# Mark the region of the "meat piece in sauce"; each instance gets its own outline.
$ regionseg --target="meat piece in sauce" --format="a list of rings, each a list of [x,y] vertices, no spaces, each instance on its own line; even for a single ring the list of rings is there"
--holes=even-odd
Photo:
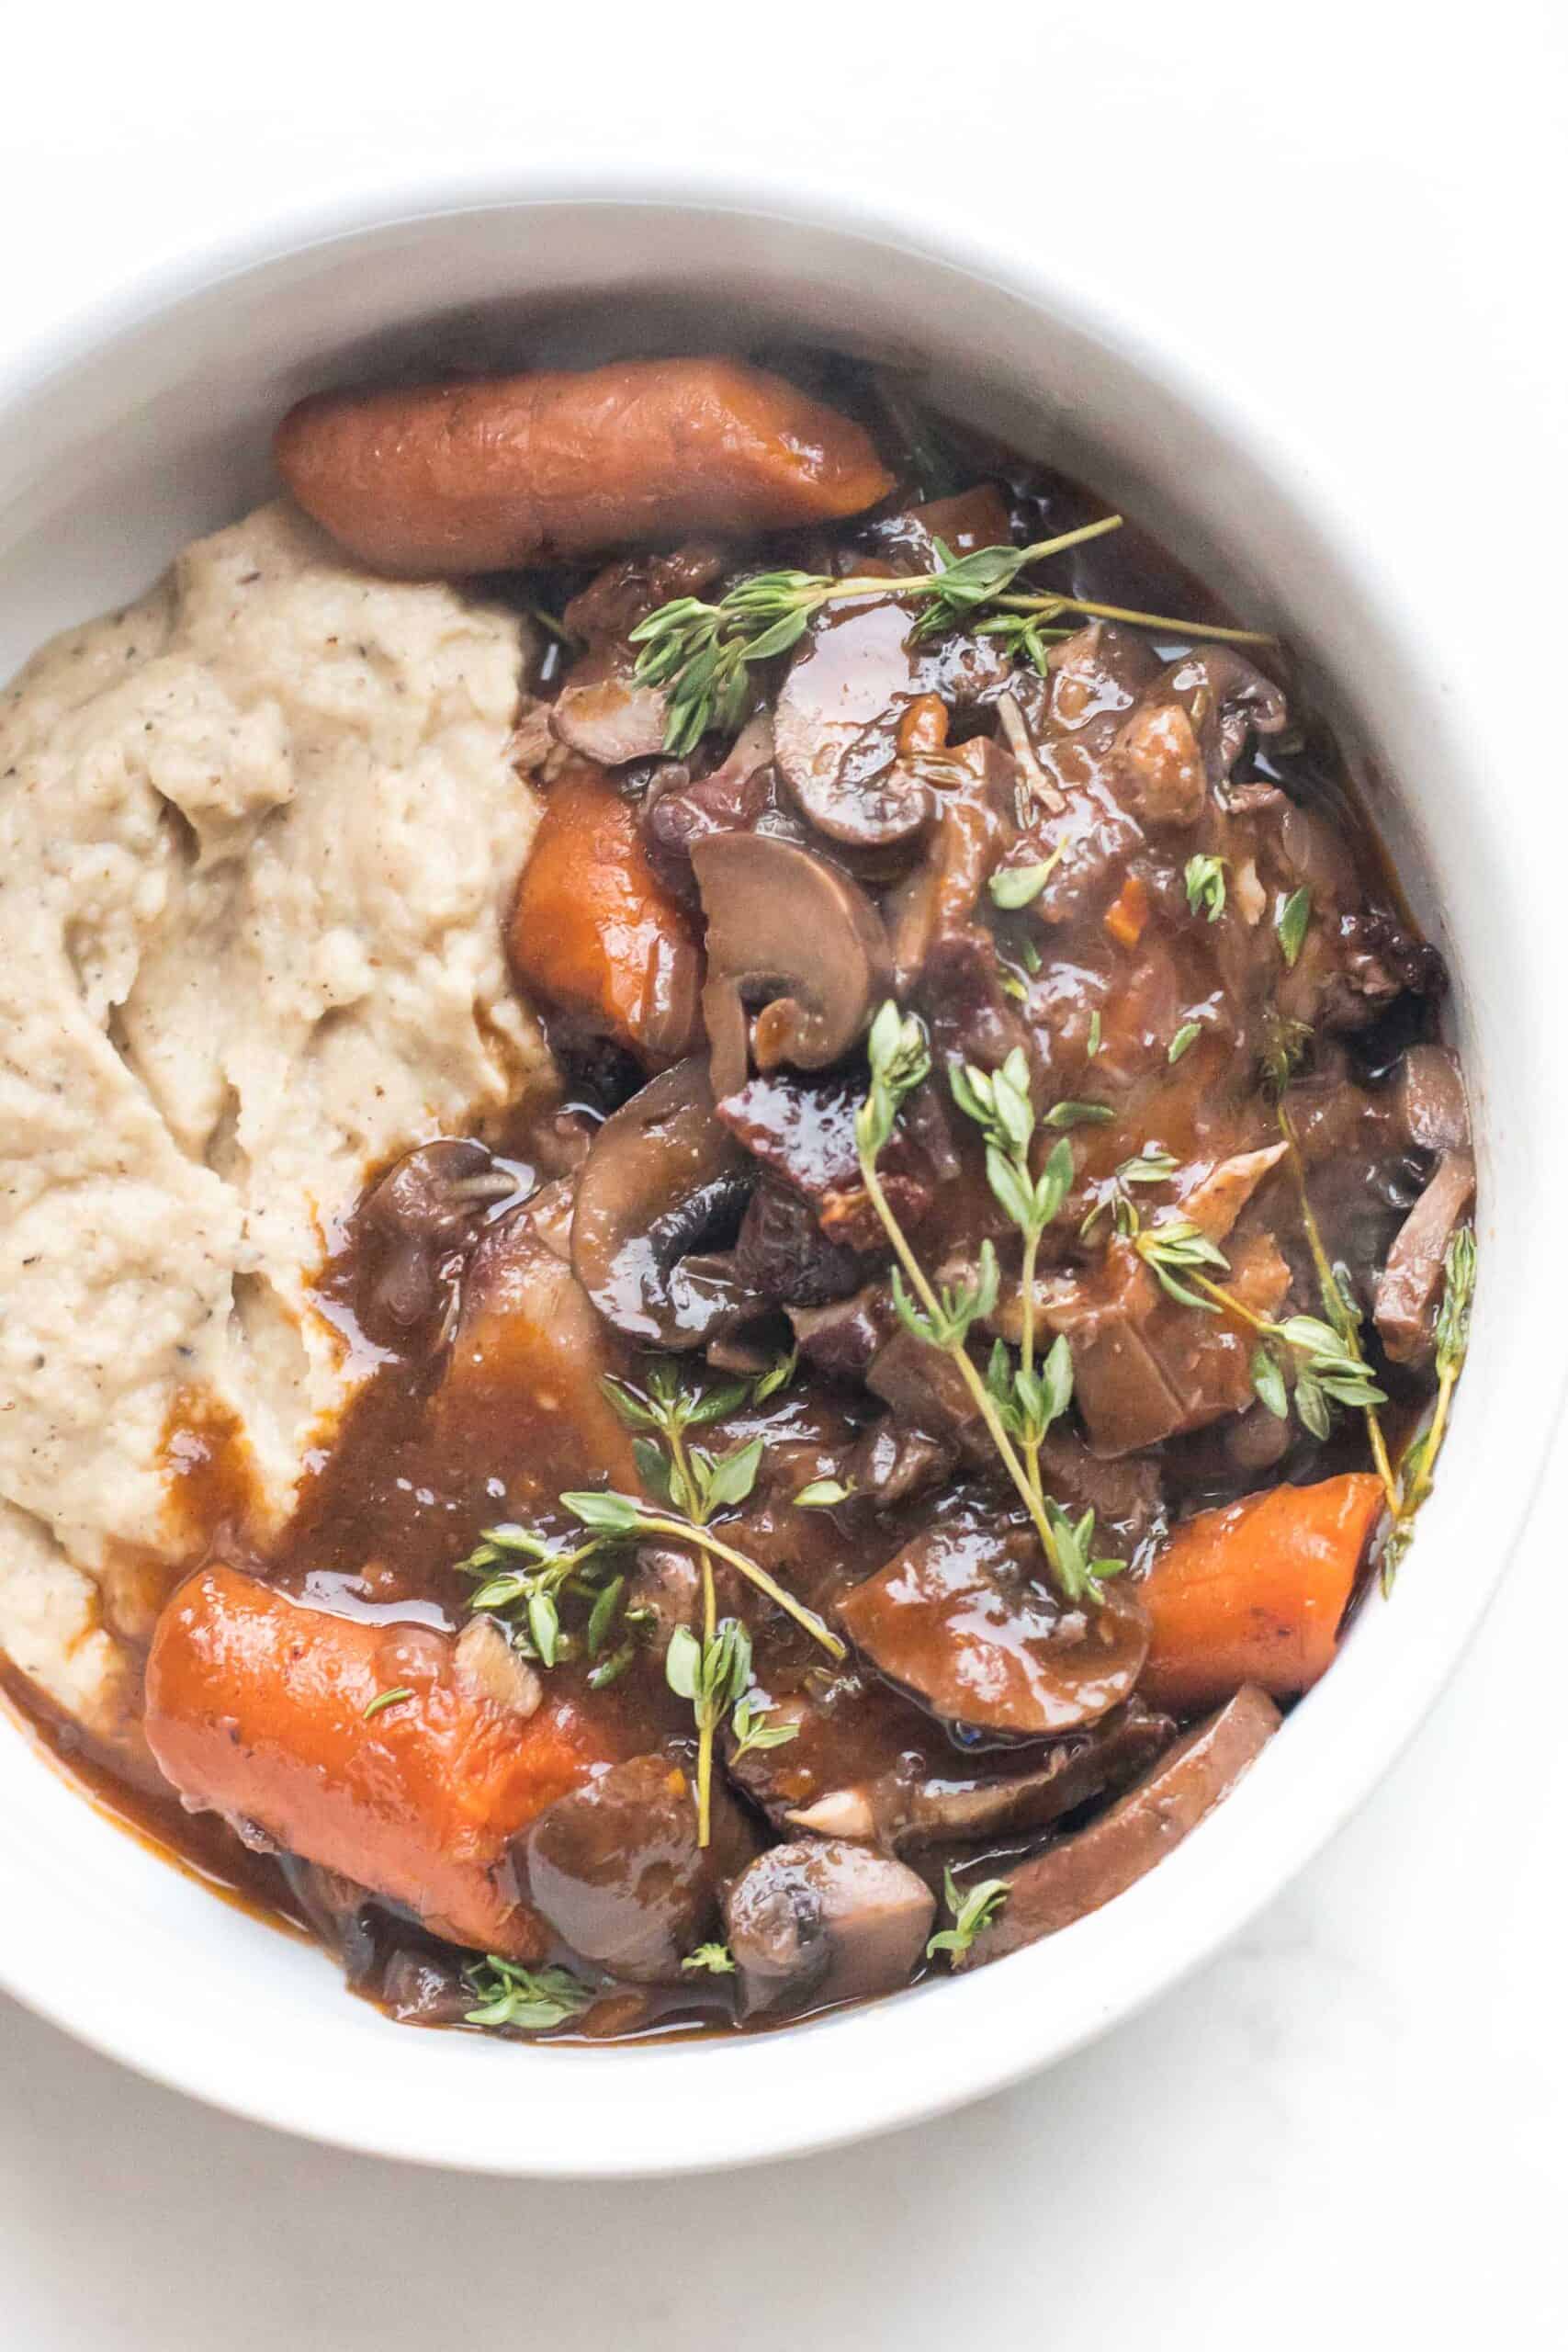
[[[592,1965],[632,1983],[681,1983],[682,1961],[716,1928],[720,1889],[746,1867],[756,1843],[721,1789],[716,1798],[715,1834],[708,1847],[699,1845],[694,1789],[684,1767],[666,1756],[645,1754],[594,1773],[540,1814],[522,1838],[518,1852],[520,1875],[533,1905],[566,1945]]]

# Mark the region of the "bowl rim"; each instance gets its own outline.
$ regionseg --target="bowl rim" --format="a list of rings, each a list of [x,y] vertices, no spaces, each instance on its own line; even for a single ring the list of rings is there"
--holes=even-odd
[[[346,2149],[452,2168],[548,2177],[625,2177],[698,2172],[805,2154],[939,2115],[1068,2055],[1187,1977],[1279,1894],[1374,1789],[1427,1714],[1462,1657],[1512,1556],[1541,1483],[1568,1377],[1563,1364],[1530,1418],[1528,1472],[1495,1514],[1492,1558],[1450,1606],[1443,1638],[1393,1678],[1386,1705],[1340,1723],[1334,1770],[1294,1791],[1287,1817],[1264,1800],[1261,1771],[1205,1824],[1205,1833],[1110,1907],[1067,1930],[1095,1986],[1059,2018],[1026,2000],[1027,1968],[984,1972],[752,2042],[804,2052],[809,2039],[837,2061],[851,2089],[850,2107],[780,2127],[723,2098],[704,2102],[704,2144],[558,2153],[529,2144],[538,2115],[513,2134],[449,2128],[445,2139],[387,2108],[335,2111],[332,2082],[285,2080],[243,2055],[219,2062],[209,2039],[189,2046],[110,1998],[84,1998],[92,1977],[61,1971],[49,1937],[0,1937],[0,1986],[80,2041],[156,2081],[237,2115]],[[392,229],[484,212],[590,206],[729,216],[871,244],[956,272],[1061,322],[1223,438],[1268,481],[1296,527],[1348,578],[1431,711],[1442,703],[1390,560],[1353,541],[1328,495],[1303,496],[1291,476],[1292,447],[1233,395],[1195,376],[1178,353],[1143,335],[1118,311],[1054,277],[1017,246],[954,228],[952,218],[907,204],[889,213],[835,190],[808,193],[787,175],[557,166],[417,177],[270,213],[257,228],[175,254],[17,347],[0,367],[0,425],[80,363],[177,311],[182,302],[302,253]],[[709,2070],[716,2089],[729,2060],[716,2044],[527,2054],[554,2069],[615,2067],[626,2089],[652,2079],[655,2100],[671,2092],[671,2066]],[[897,2018],[915,2018],[933,1996],[942,2004],[945,2037],[925,2037],[918,2064]],[[1461,716],[1443,710],[1444,729],[1468,775],[1479,766]],[[1292,1717],[1277,1747],[1311,1737],[1310,1713]],[[1164,1900],[1161,1884],[1179,1860],[1183,1904]],[[1258,1863],[1259,1812],[1269,1817],[1268,1863]],[[1156,1965],[1147,1961],[1143,1928],[1163,1938]]]

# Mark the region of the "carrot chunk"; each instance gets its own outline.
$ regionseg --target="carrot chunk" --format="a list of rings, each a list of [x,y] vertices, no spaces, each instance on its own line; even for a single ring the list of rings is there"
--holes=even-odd
[[[864,430],[773,374],[719,356],[623,361],[595,369],[313,394],[290,410],[275,435],[277,467],[303,509],[362,560],[395,575],[447,577],[509,569],[634,542],[661,544],[710,529],[736,535],[840,519],[876,503],[893,484]]]
[[[1130,949],[1137,944],[1146,925],[1149,910],[1148,892],[1142,877],[1128,876],[1116,899],[1103,917],[1103,928],[1120,944]]]
[[[616,792],[600,770],[584,763],[567,768],[551,789],[531,856],[522,876],[509,930],[509,953],[518,981],[558,1008],[579,1014],[619,1042],[656,1060],[675,1060],[698,1048],[700,1042],[701,957],[692,922],[654,873],[642,844],[636,807]]]
[[[1303,1692],[1324,1673],[1335,1656],[1341,1620],[1383,1500],[1381,1483],[1371,1474],[1348,1474],[1306,1487],[1285,1486],[1199,1515],[1174,1531],[1141,1589],[1152,1619],[1152,1644],[1138,1691],[1156,1705],[1188,1710],[1215,1705],[1250,1680],[1278,1697]]]
[[[547,1692],[528,1715],[466,1679],[455,1642],[423,1626],[369,1624],[313,1611],[221,1563],[187,1579],[160,1617],[146,1673],[148,1742],[164,1774],[191,1803],[257,1824],[283,1847],[411,1907],[438,1934],[527,1962],[544,1954],[548,1935],[502,1870],[509,1840],[547,1805],[619,1752],[611,1724],[592,1722],[568,1699]]]

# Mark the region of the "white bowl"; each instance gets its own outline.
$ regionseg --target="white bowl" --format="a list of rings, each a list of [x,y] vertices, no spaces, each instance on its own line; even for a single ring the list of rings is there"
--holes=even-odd
[[[0,380],[0,677],[50,632],[141,590],[181,544],[266,492],[271,424],[304,390],[430,353],[570,351],[574,304],[605,300],[628,338],[689,308],[698,341],[739,341],[769,314],[803,334],[927,359],[939,397],[1077,470],[1165,532],[1186,560],[1306,648],[1368,761],[1369,794],[1419,910],[1451,956],[1456,1024],[1479,1114],[1483,1253],[1472,1355],[1438,1487],[1392,1603],[1367,1608],[1335,1669],[1298,1710],[1237,1793],[1149,1878],[1101,1912],[993,1969],[784,2032],[689,2046],[551,2051],[397,2028],[344,1993],[329,1962],[227,1906],[102,1820],[9,1728],[0,1724],[0,1984],[69,2030],[160,2080],[264,2121],[379,2154],[523,2175],[644,2175],[752,2161],[816,2148],[935,2113],[1052,2062],[1113,2023],[1206,1957],[1282,1885],[1374,1784],[1437,1696],[1496,1584],[1538,1481],[1559,1407],[1564,1251],[1536,1246],[1554,1224],[1548,1187],[1563,1093],[1552,1026],[1527,1010],[1553,1001],[1552,937],[1499,785],[1483,771],[1478,688],[1441,673],[1448,648],[1409,642],[1400,586],[1314,513],[1258,431],[1112,322],[1067,305],[1046,282],[871,220],[687,189],[570,187],[552,180],[322,219],[180,272]]]

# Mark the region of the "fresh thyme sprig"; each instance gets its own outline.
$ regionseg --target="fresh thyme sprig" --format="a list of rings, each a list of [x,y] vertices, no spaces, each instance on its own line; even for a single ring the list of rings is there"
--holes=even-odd
[[[698,1843],[704,1848],[710,1842],[712,1765],[715,1734],[727,1713],[740,1702],[751,1680],[751,1643],[745,1626],[731,1617],[715,1623],[712,1565],[705,1556],[703,1564],[705,1627],[701,1641],[687,1626],[678,1626],[671,1637],[664,1666],[669,1689],[692,1704],[699,1739],[697,1790]]]
[[[955,1958],[967,1953],[980,1932],[998,1918],[1010,1893],[1010,1881],[1000,1877],[984,1880],[966,1889],[959,1888],[950,1866],[944,1871],[944,1902],[954,1924],[933,1934],[927,1943],[926,1957],[932,1958],[940,1951],[951,1952]]]
[[[1371,1385],[1371,1376],[1360,1340],[1361,1317],[1345,1283],[1328,1259],[1308,1190],[1305,1166],[1282,1090],[1276,1105],[1277,1121],[1287,1148],[1287,1158],[1325,1317],[1348,1354],[1355,1361]],[[1389,1510],[1397,1519],[1401,1507],[1401,1494],[1376,1407],[1385,1400],[1381,1392],[1361,1403],[1370,1445]]]
[[[1058,1590],[1074,1605],[1100,1600],[1099,1581],[1082,1568],[1078,1553],[1060,1541],[1056,1526],[1019,1452],[991,1391],[969,1354],[967,1341],[971,1326],[994,1306],[998,1278],[994,1250],[983,1246],[976,1282],[938,1291],[925,1274],[886,1198],[877,1170],[878,1158],[891,1136],[901,1103],[928,1076],[931,1063],[922,1024],[889,1000],[879,1010],[867,1038],[871,1084],[855,1119],[856,1146],[862,1182],[897,1259],[894,1295],[901,1316],[914,1335],[950,1356],[963,1379],[1006,1472],[1029,1513]]]
[[[465,2022],[479,2026],[544,2032],[581,2013],[595,1998],[593,1990],[563,1968],[553,1967],[536,1971],[525,1968],[496,1954],[489,1954],[464,1972],[479,2005],[466,2014]]]
[[[594,1689],[615,1679],[636,1654],[630,1637],[608,1649],[616,1619],[635,1631],[623,1606],[627,1581],[620,1564],[628,1541],[660,1536],[697,1552],[702,1577],[703,1633],[678,1628],[666,1652],[665,1673],[671,1687],[692,1702],[697,1727],[699,1841],[708,1843],[714,1735],[728,1708],[741,1708],[750,1681],[750,1637],[736,1620],[717,1621],[713,1562],[720,1559],[789,1616],[838,1662],[847,1654],[841,1639],[760,1566],[714,1532],[709,1523],[716,1512],[746,1502],[758,1476],[764,1444],[760,1434],[720,1455],[690,1442],[690,1431],[710,1425],[748,1401],[773,1394],[794,1374],[794,1355],[782,1359],[757,1380],[707,1385],[689,1380],[668,1360],[654,1363],[642,1388],[611,1376],[601,1383],[604,1396],[634,1435],[632,1450],[639,1476],[659,1509],[636,1497],[597,1490],[562,1492],[558,1502],[587,1532],[579,1543],[547,1538],[523,1526],[491,1527],[458,1570],[479,1580],[468,1606],[498,1617],[516,1647],[547,1669],[578,1652],[581,1638],[561,1624],[562,1601],[570,1598],[588,1605],[581,1642],[595,1662],[587,1678]],[[765,1728],[755,1712],[735,1725],[753,1747],[772,1745],[793,1731]]]
[[[741,1699],[750,1679],[750,1641],[735,1620],[717,1623],[713,1569],[715,1561],[724,1561],[792,1618],[840,1663],[846,1648],[818,1614],[790,1594],[759,1565],[716,1535],[704,1520],[653,1512],[637,1498],[614,1492],[582,1491],[561,1495],[561,1503],[597,1534],[612,1540],[658,1535],[698,1551],[702,1576],[703,1629],[700,1644],[689,1629],[677,1629],[666,1656],[666,1677],[673,1690],[692,1702],[699,1736],[698,1774],[699,1844],[708,1843],[714,1735],[727,1707]],[[745,1500],[750,1491],[761,1453],[760,1439],[713,1464],[701,1506],[705,1510]],[[701,1481],[706,1459],[693,1452],[692,1475]],[[743,1653],[744,1672],[735,1665]]]
[[[1430,1421],[1408,1444],[1398,1469],[1402,1501],[1384,1545],[1382,1563],[1382,1588],[1386,1596],[1413,1536],[1415,1517],[1431,1493],[1434,1469],[1445,1438],[1454,1388],[1468,1352],[1476,1266],[1474,1228],[1464,1226],[1452,1236],[1445,1254],[1445,1284],[1436,1325],[1438,1388]]]
[[[577,1656],[582,1641],[595,1664],[588,1676],[592,1687],[602,1688],[624,1671],[633,1654],[628,1641],[611,1658],[604,1650],[626,1587],[604,1542],[595,1536],[576,1544],[547,1539],[523,1526],[505,1521],[483,1531],[479,1545],[457,1566],[457,1573],[476,1579],[478,1589],[469,1596],[468,1608],[502,1622],[515,1649],[547,1669]],[[586,1623],[581,1636],[562,1625],[562,1604],[569,1600],[586,1606]]]
[[[773,1724],[768,1721],[769,1707],[758,1702],[749,1690],[736,1702],[731,1718],[731,1729],[735,1742],[732,1757],[737,1760],[749,1753],[765,1751],[788,1743],[797,1736],[801,1726],[796,1723]]]
[[[1280,1322],[1258,1314],[1203,1270],[1230,1273],[1229,1261],[1216,1245],[1187,1218],[1176,1216],[1139,1231],[1132,1245],[1168,1296],[1179,1303],[1209,1314],[1224,1311],[1248,1325],[1266,1344],[1254,1352],[1252,1380],[1258,1397],[1278,1419],[1285,1417],[1285,1374],[1277,1350],[1283,1349],[1293,1363],[1295,1408],[1304,1427],[1321,1441],[1330,1434],[1329,1401],[1368,1410],[1386,1401],[1385,1392],[1375,1385],[1358,1342],[1320,1318],[1297,1314]]]
[[[798,643],[815,615],[829,603],[870,600],[914,603],[914,633],[920,638],[966,625],[997,636],[1012,654],[1045,669],[1050,625],[1064,614],[1115,620],[1189,638],[1269,643],[1266,633],[1188,622],[1061,594],[1016,589],[1020,574],[1039,562],[1121,527],[1122,516],[1111,515],[1027,547],[991,546],[959,558],[939,539],[935,571],[899,577],[850,575],[838,578],[792,569],[752,574],[733,583],[716,605],[685,596],[660,606],[632,629],[629,640],[637,647],[637,681],[667,691],[666,752],[677,758],[687,756],[711,728],[731,732],[740,725],[748,701],[748,667],[789,651]]]
[[[1045,1230],[1059,1214],[1073,1182],[1075,1159],[1065,1134],[1053,1147],[1038,1177],[1032,1173],[1031,1155],[1036,1126],[1027,1057],[1016,1047],[994,1074],[970,1065],[954,1067],[949,1077],[953,1094],[960,1109],[979,1126],[985,1138],[987,1180],[993,1195],[1021,1235],[1020,1363],[1015,1373],[1000,1340],[993,1350],[986,1381],[1005,1426],[1020,1445],[1034,1497],[1043,1498],[1038,1454],[1047,1430],[1070,1402],[1073,1375],[1070,1348],[1065,1338],[1057,1338],[1041,1374],[1035,1368],[1035,1273],[1039,1246]],[[1074,1105],[1066,1108],[1092,1116],[1095,1106]]]
[[[619,1416],[634,1430],[633,1453],[645,1487],[683,1519],[683,1540],[700,1548],[703,1618],[701,1640],[687,1628],[677,1629],[666,1652],[665,1673],[670,1688],[692,1704],[698,1735],[697,1804],[700,1845],[709,1843],[713,1754],[717,1726],[732,1709],[737,1751],[776,1745],[793,1736],[795,1728],[768,1726],[747,1695],[752,1680],[750,1636],[738,1620],[716,1621],[713,1557],[725,1557],[774,1599],[840,1658],[844,1649],[818,1617],[787,1596],[757,1566],[705,1534],[715,1513],[748,1500],[760,1470],[763,1442],[761,1434],[718,1456],[689,1441],[689,1431],[715,1422],[749,1400],[772,1395],[794,1374],[794,1355],[782,1360],[759,1379],[706,1386],[685,1377],[679,1366],[666,1360],[654,1364],[643,1389],[610,1376],[602,1383],[603,1392]],[[619,1506],[629,1498],[570,1496],[561,1499],[580,1513],[585,1500]]]
[[[1179,1165],[1174,1156],[1155,1145],[1120,1163],[1079,1226],[1080,1238],[1089,1239],[1101,1217],[1110,1211],[1115,1231],[1124,1238],[1134,1237],[1142,1227],[1142,1212],[1135,1197],[1135,1188],[1148,1188],[1168,1182]]]
[[[1262,1070],[1266,1082],[1277,1099],[1283,1092],[1303,1064],[1313,1041],[1314,1033],[1309,1023],[1282,1015],[1271,1008],[1266,1017]]]

